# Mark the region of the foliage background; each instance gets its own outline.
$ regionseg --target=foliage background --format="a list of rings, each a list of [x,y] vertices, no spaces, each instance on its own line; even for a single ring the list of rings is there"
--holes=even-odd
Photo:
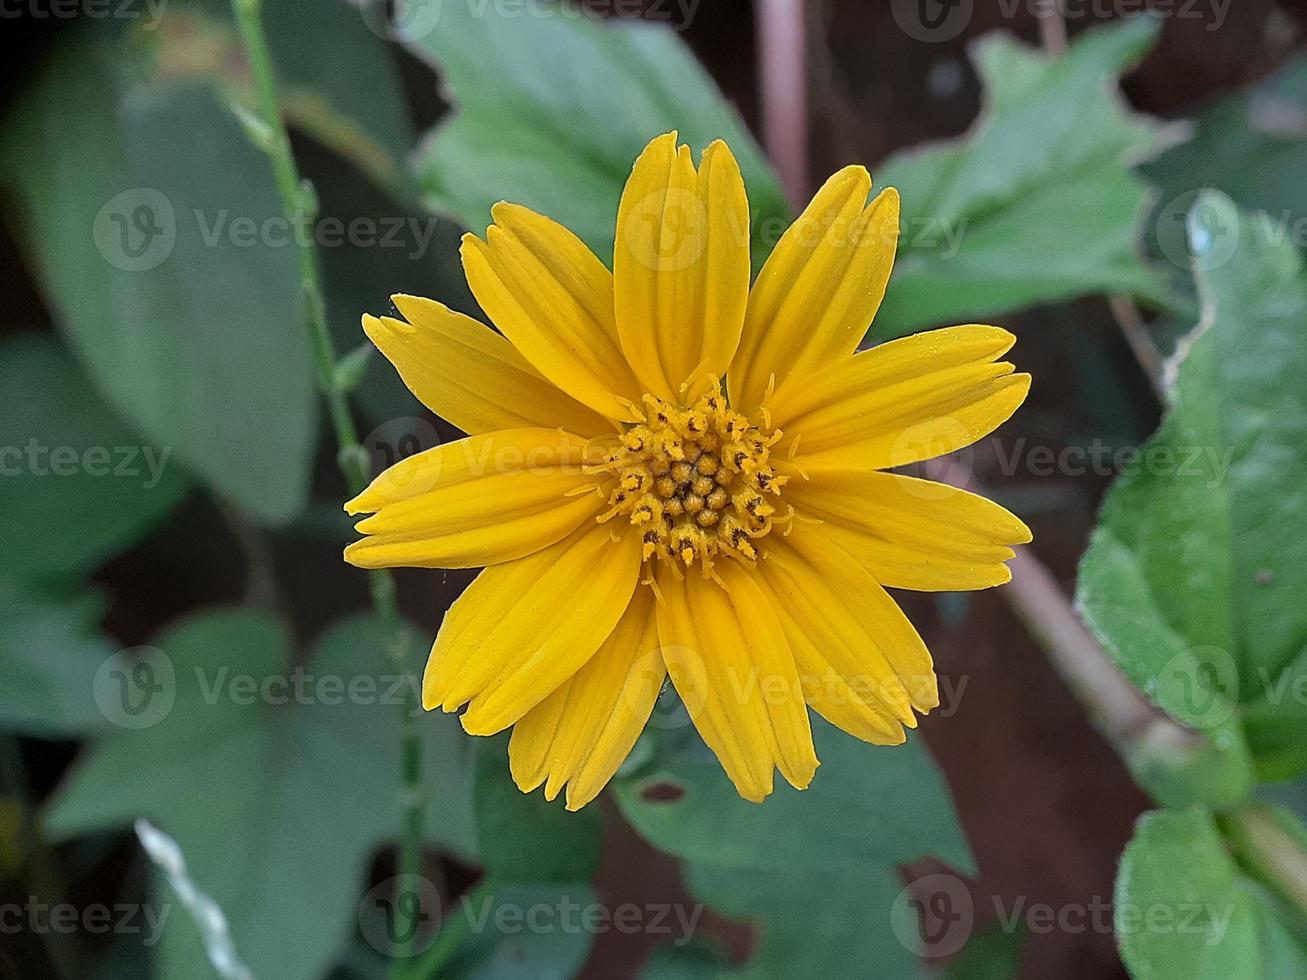
[[[417,976],[829,976],[1154,977],[1306,975],[1302,921],[1242,835],[1236,809],[1255,791],[1305,814],[1303,702],[1268,703],[1254,666],[1291,685],[1304,671],[1302,610],[1305,319],[1299,250],[1307,241],[1307,79],[1301,6],[1259,0],[1130,20],[1072,5],[1069,52],[1047,56],[1028,5],[974,4],[959,30],[924,41],[903,25],[904,5],[827,0],[809,5],[813,173],[860,161],[904,194],[905,244],[871,343],[921,328],[984,318],[1010,326],[1036,386],[1019,417],[961,462],[1036,529],[1035,552],[1068,593],[1076,592],[1095,635],[1154,704],[1211,741],[1214,753],[1180,769],[1102,737],[1001,593],[904,597],[954,695],[904,748],[877,751],[820,728],[821,778],[806,795],[782,790],[762,809],[739,803],[670,698],[605,800],[574,818],[510,788],[502,739],[473,744],[448,717],[423,717],[429,849],[423,867],[444,913]],[[384,681],[388,669],[362,578],[338,559],[350,530],[315,384],[292,250],[256,230],[281,210],[249,116],[251,80],[225,3],[174,0],[133,17],[12,18],[0,141],[0,446],[135,449],[139,476],[55,475],[26,464],[0,478],[0,903],[134,904],[173,909],[157,945],[133,931],[25,929],[0,935],[0,976],[210,977],[216,974],[176,888],[145,856],[131,824],[145,816],[180,843],[192,881],[225,912],[235,953],[258,977],[382,977],[388,965],[369,912],[394,874],[399,712],[379,696],[297,705],[211,696],[215,678],[315,675]],[[298,161],[316,188],[322,223],[364,220],[396,239],[321,247],[330,322],[342,352],[359,345],[358,313],[386,311],[391,292],[419,292],[473,312],[455,257],[460,229],[484,227],[493,200],[517,199],[568,223],[604,255],[629,162],[650,136],[676,126],[693,146],[728,137],[745,168],[761,257],[789,209],[761,148],[755,11],[742,1],[642,5],[647,25],[564,16],[550,5],[446,0],[432,28],[400,42],[377,12],[338,0],[268,1],[266,17]],[[1231,451],[1240,466],[1198,484],[1126,477],[1098,518],[1112,470],[1072,471],[1063,451],[1142,446],[1162,421],[1163,407],[1117,322],[1123,296],[1139,306],[1163,355],[1199,321],[1212,325],[1166,400],[1179,406],[1155,439]],[[468,924],[468,910],[592,903],[708,907],[688,944],[656,931],[506,930]],[[455,433],[421,411],[380,358],[347,358],[357,416],[375,467]],[[1237,927],[1217,944],[1094,926],[1041,928],[1020,909],[1088,909],[1114,903],[1212,901],[1238,907]],[[401,574],[400,602],[421,649],[469,574]],[[920,945],[914,906],[940,880],[972,917],[967,944]],[[170,670],[168,712],[140,728],[114,704],[111,674]],[[166,257],[119,248],[115,221],[163,215],[172,210]],[[1190,215],[1221,243],[1209,268],[1190,267]],[[1184,682],[1211,675],[1220,698],[1194,707]]]

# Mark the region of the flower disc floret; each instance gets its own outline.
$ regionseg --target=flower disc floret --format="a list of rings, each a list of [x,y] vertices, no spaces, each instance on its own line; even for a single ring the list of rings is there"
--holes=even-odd
[[[770,463],[771,448],[782,438],[782,431],[751,423],[747,417],[731,409],[716,387],[688,407],[678,407],[652,395],[644,395],[644,421],[625,428],[618,445],[607,454],[599,469],[615,477],[608,510],[597,517],[601,522],[623,516],[641,533],[643,560],[659,559],[688,567],[698,563],[708,575],[716,558],[722,555],[751,563],[760,558],[759,540],[769,535],[778,521],[785,523],[792,511],[781,504],[780,493],[788,478],[777,474]]]

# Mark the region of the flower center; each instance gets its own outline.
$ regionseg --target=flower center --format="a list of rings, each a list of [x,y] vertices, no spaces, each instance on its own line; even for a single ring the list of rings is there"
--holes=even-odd
[[[782,437],[779,430],[767,432],[727,406],[717,387],[685,409],[645,394],[645,422],[631,426],[622,434],[620,445],[607,454],[600,468],[618,480],[609,497],[610,509],[598,518],[602,522],[621,515],[641,532],[645,561],[653,557],[690,566],[699,561],[706,576],[720,553],[750,563],[760,557],[755,541],[768,535],[776,520],[785,521],[789,514],[777,518],[780,490],[788,478],[776,475],[769,461],[771,447]]]

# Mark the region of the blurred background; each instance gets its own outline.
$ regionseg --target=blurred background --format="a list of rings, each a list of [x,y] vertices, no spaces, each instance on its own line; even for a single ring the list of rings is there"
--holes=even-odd
[[[743,815],[669,695],[615,786],[579,817],[517,795],[507,780],[502,739],[474,745],[448,717],[422,716],[428,846],[422,861],[424,924],[411,976],[546,977],[842,976],[1125,977],[1110,925],[1115,866],[1148,800],[1034,638],[1060,614],[1028,605],[1068,600],[1106,488],[1160,421],[1163,360],[1198,316],[1182,222],[1204,186],[1275,218],[1296,247],[1307,245],[1307,4],[1281,0],[1071,1],[1051,19],[1034,1],[604,0],[579,9],[541,0],[352,3],[345,0],[264,0],[264,14],[296,162],[317,193],[315,233],[331,329],[342,356],[361,345],[360,313],[388,313],[391,293],[414,292],[475,314],[457,260],[458,235],[485,227],[493,200],[520,200],[570,225],[605,257],[622,180],[646,139],[675,126],[696,149],[725,136],[742,160],[754,210],[756,259],[827,173],[856,162],[904,193],[904,246],[871,342],[951,322],[996,321],[1019,335],[1015,361],[1036,379],[1027,405],[997,434],[954,462],[1036,530],[1032,554],[1055,594],[900,595],[943,675],[943,703],[903,750],[875,750],[821,731],[826,787]],[[227,5],[217,0],[5,0],[0,207],[0,977],[384,977],[398,943],[383,914],[395,886],[401,678],[388,666],[363,575],[341,562],[346,492],[317,389],[293,244],[260,139],[249,66]],[[345,357],[352,410],[373,470],[458,435],[414,401],[381,357]],[[396,577],[417,668],[444,612],[471,574],[403,571]],[[513,918],[539,906],[539,928]],[[935,880],[930,903],[912,883]]]

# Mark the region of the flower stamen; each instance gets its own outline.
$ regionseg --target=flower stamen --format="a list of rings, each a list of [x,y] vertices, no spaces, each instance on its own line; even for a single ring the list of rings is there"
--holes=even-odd
[[[729,408],[717,381],[689,407],[673,405],[650,394],[643,395],[646,422],[628,427],[621,435],[620,445],[606,455],[602,468],[616,480],[608,500],[610,508],[597,518],[602,522],[623,514],[641,535],[643,560],[662,559],[678,572],[698,563],[705,577],[717,578],[712,562],[721,555],[752,563],[762,554],[753,542],[766,537],[776,523],[788,527],[789,512],[777,519],[780,490],[789,478],[777,474],[770,463],[770,452],[783,433],[751,425],[749,419]]]

